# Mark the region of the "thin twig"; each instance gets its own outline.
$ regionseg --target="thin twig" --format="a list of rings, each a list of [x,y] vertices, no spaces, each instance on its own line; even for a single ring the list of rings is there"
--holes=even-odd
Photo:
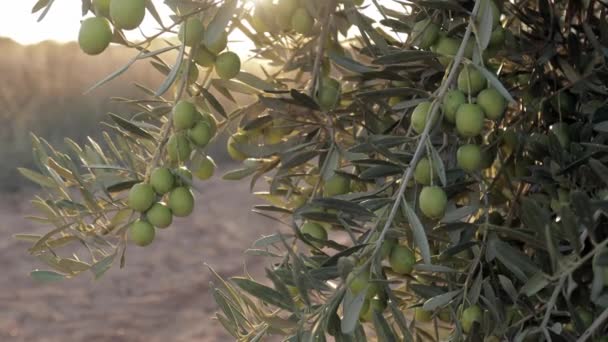
[[[329,31],[330,21],[332,15],[335,9],[337,0],[329,0],[328,3],[322,25],[319,41],[317,45],[317,50],[313,67],[311,82],[309,86],[309,94],[312,98],[317,87],[317,83],[319,79],[320,70],[325,47]]]

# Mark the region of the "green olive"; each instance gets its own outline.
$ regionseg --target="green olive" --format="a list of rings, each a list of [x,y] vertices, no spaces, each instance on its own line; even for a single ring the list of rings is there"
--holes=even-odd
[[[216,166],[215,162],[213,160],[210,156],[206,156],[204,159],[197,164],[196,165],[194,169],[194,174],[197,178],[201,180],[205,180],[209,179],[213,176]]]
[[[457,81],[458,89],[464,93],[467,94],[475,95],[485,88],[486,89],[487,81],[484,75],[476,68],[470,65],[465,65],[459,74]]]
[[[173,134],[169,139],[167,143],[167,152],[168,156],[171,161],[181,161],[181,162],[189,160],[192,149],[190,142],[184,134]]]
[[[460,322],[464,332],[468,334],[471,330],[475,322],[481,323],[482,317],[482,312],[481,308],[477,305],[473,305],[463,310]]]
[[[447,93],[443,99],[442,103],[442,107],[446,120],[451,123],[454,123],[457,110],[459,106],[466,103],[466,99],[465,95],[462,91],[458,90],[452,90]]]
[[[169,207],[174,215],[180,217],[184,217],[189,215],[193,212],[194,206],[194,198],[192,193],[189,188],[183,187],[178,187],[171,191],[169,195],[168,202]]]
[[[112,29],[108,20],[103,17],[93,17],[84,20],[81,25],[78,37],[78,42],[82,51],[90,55],[97,55],[103,52],[109,45],[113,36]]]
[[[435,173],[434,168],[431,162],[428,157],[422,157],[418,162],[414,171],[414,178],[416,182],[422,185],[430,185],[432,180],[438,175]]]
[[[153,242],[155,235],[155,230],[153,226],[147,221],[137,220],[130,225],[129,229],[129,233],[131,240],[133,240],[136,245],[143,247],[149,245]]]
[[[479,170],[481,166],[482,159],[481,150],[479,146],[474,144],[467,144],[460,147],[457,151],[457,162],[459,167],[468,172],[473,172]]]
[[[150,183],[156,192],[157,193],[162,195],[170,191],[174,186],[175,180],[171,172],[168,168],[164,167],[160,167],[153,170],[150,177]]]
[[[413,267],[416,262],[415,255],[409,247],[402,245],[396,245],[392,248],[389,259],[389,263],[394,273],[401,274],[401,275],[410,274],[413,269]]]
[[[180,27],[178,35],[179,40],[187,46],[191,47],[197,45],[202,40],[205,30],[202,22],[200,19],[193,17],[189,17]]]
[[[239,74],[241,67],[241,62],[239,56],[233,52],[229,51],[219,54],[215,61],[215,68],[217,73],[219,77],[226,80],[231,79],[235,77]]]
[[[151,208],[146,212],[146,218],[150,224],[158,228],[165,228],[171,225],[172,221],[172,213],[168,206],[161,202],[153,204]]]
[[[458,109],[456,115],[456,129],[459,134],[464,137],[473,137],[477,136],[482,133],[484,122],[484,115],[483,111],[479,105],[473,104],[462,104]]]
[[[431,219],[439,219],[443,217],[447,204],[447,196],[443,189],[437,186],[425,186],[421,191],[419,197],[419,206],[422,213],[427,217]]]
[[[412,114],[411,119],[411,124],[412,128],[415,132],[419,134],[423,132],[429,119],[430,110],[432,104],[428,100],[417,105]],[[437,121],[437,115],[435,118],[431,124],[431,125],[435,125]]]
[[[313,238],[319,240],[326,241],[328,237],[327,232],[324,227],[317,223],[313,222],[307,222],[301,226],[300,231],[304,236],[308,235]],[[323,242],[313,241],[311,239],[310,243],[314,246],[318,248],[322,248],[325,244]]]
[[[145,14],[145,0],[111,0],[109,10],[112,21],[116,27],[126,30],[131,30],[137,28],[143,21]]]
[[[324,196],[329,197],[345,194],[351,191],[350,186],[350,178],[340,174],[335,174],[329,178],[325,183],[323,188]]]
[[[173,110],[173,125],[176,130],[188,129],[194,126],[197,116],[197,112],[195,107],[193,103],[187,101],[181,100],[175,106]]]
[[[501,119],[504,113],[507,106],[507,103],[504,97],[497,90],[492,88],[482,90],[477,97],[477,103],[483,110],[487,119],[493,120],[497,120]]]
[[[422,49],[427,49],[437,41],[439,34],[440,27],[429,19],[425,19],[417,22],[414,26],[411,32],[413,43]]]
[[[129,191],[128,200],[129,207],[135,211],[144,212],[154,203],[156,196],[154,189],[150,184],[144,183],[138,183],[133,186]]]

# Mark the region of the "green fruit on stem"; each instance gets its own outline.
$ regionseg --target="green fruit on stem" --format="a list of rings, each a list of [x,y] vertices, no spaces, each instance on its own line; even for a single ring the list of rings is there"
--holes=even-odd
[[[200,66],[210,68],[208,67],[213,67],[217,56],[210,51],[204,46],[199,46],[198,50],[195,53],[193,57],[194,62]]]
[[[194,63],[189,63],[189,61],[185,60],[184,60],[180,66],[177,73],[178,77],[181,81],[185,77],[185,73],[186,69],[188,70],[186,84],[190,85],[194,83],[198,80],[199,74],[198,68],[196,64]]]
[[[155,192],[161,195],[166,193],[173,189],[175,182],[173,175],[169,169],[165,167],[160,167],[153,170],[150,177],[150,185],[154,188]]]
[[[346,280],[350,290],[355,295],[368,288],[370,281],[370,274],[369,270],[354,269],[348,276]]]
[[[143,21],[145,14],[145,0],[110,0],[110,16],[114,25],[118,28],[126,30],[131,30],[137,28]]]
[[[341,87],[340,83],[336,79],[330,78],[323,78],[320,83],[320,87],[317,96],[317,100],[322,110],[329,110],[335,107],[339,100],[341,91]]]
[[[350,186],[350,178],[340,174],[334,174],[325,182],[323,190],[324,196],[329,197],[345,194],[351,191]]]
[[[216,135],[217,133],[217,123],[215,117],[209,113],[205,112],[206,113],[200,113],[200,120],[201,120],[209,125],[210,129],[210,133],[212,137]]]
[[[181,186],[189,186],[191,185],[193,181],[193,177],[192,173],[187,167],[183,166],[181,166],[174,171],[176,185]]]
[[[466,94],[475,95],[485,88],[486,88],[487,82],[486,78],[483,75],[478,69],[470,65],[465,65],[459,74],[457,82],[459,90]]]
[[[375,297],[370,299],[366,299],[362,308],[360,312],[360,320],[369,322],[373,321],[373,313],[375,312],[382,313],[386,308],[386,301],[377,297]]]
[[[204,45],[208,51],[216,55],[220,54],[224,50],[226,49],[228,42],[228,36],[227,32],[223,31],[216,34],[218,35],[212,36],[209,34],[206,35],[204,41]]]
[[[443,189],[437,186],[425,186],[421,191],[419,197],[419,206],[422,213],[427,217],[431,219],[439,219],[443,217],[447,204],[447,196]]]
[[[109,18],[110,16],[110,0],[93,0],[92,3],[93,12],[94,12],[96,16]]]
[[[193,212],[194,206],[194,198],[192,193],[189,188],[183,187],[178,187],[170,192],[168,200],[168,204],[174,216],[181,217],[185,217],[189,215]]]
[[[228,51],[221,54],[217,56],[215,63],[215,68],[217,73],[219,77],[226,80],[231,79],[235,77],[239,74],[241,67],[241,62],[239,57],[236,53]]]
[[[201,147],[205,147],[209,142],[212,138],[211,129],[207,123],[203,121],[200,121],[195,124],[195,126],[188,131],[188,135],[190,139],[196,146]]]
[[[172,221],[172,213],[168,206],[161,202],[153,204],[151,208],[146,212],[146,218],[150,224],[158,228],[166,228],[171,225]]]
[[[458,90],[450,90],[445,96],[442,102],[442,107],[446,120],[451,123],[454,123],[457,110],[461,105],[466,103],[466,99],[465,95],[462,91]]]
[[[468,334],[471,330],[475,322],[481,323],[482,317],[482,312],[481,308],[477,305],[473,305],[463,310],[460,321],[463,331]]]
[[[150,184],[142,183],[135,184],[130,190],[128,197],[128,204],[130,208],[136,211],[144,212],[155,202],[156,196],[154,189]]]
[[[173,134],[169,139],[167,143],[167,152],[168,156],[171,161],[181,161],[181,162],[189,160],[192,150],[190,142],[184,134]]]
[[[103,52],[109,45],[113,36],[112,29],[108,20],[103,17],[94,17],[83,20],[79,31],[78,40],[79,45],[82,51],[90,55],[97,55]]]
[[[449,65],[453,58],[456,54],[460,45],[460,41],[452,38],[446,37],[440,37],[434,47],[435,52],[441,56],[437,58],[441,64],[445,67]]]
[[[474,137],[479,135],[482,131],[484,123],[484,115],[483,111],[479,105],[473,104],[462,104],[458,109],[456,115],[456,129],[459,134],[464,137]]]
[[[477,97],[477,103],[483,110],[487,119],[493,120],[497,120],[501,119],[504,113],[507,106],[507,103],[504,97],[497,90],[492,88],[482,90]]]
[[[414,178],[417,183],[423,185],[430,185],[432,180],[437,176],[434,170],[433,166],[431,162],[428,157],[422,157],[418,162],[415,168],[414,173]]]
[[[181,24],[178,35],[178,39],[184,44],[191,47],[196,45],[202,40],[205,30],[205,29],[201,20],[197,18],[193,17],[189,17],[185,22]]]
[[[327,232],[324,227],[317,223],[313,222],[307,222],[301,226],[300,231],[304,236],[308,235],[313,238],[319,240],[326,241],[328,237]],[[308,240],[312,245],[318,248],[322,248],[324,245],[324,243],[316,241]]]
[[[439,34],[440,27],[429,19],[425,19],[417,22],[414,26],[411,32],[411,35],[413,40],[413,44],[417,46],[422,49],[427,49],[437,41]]]
[[[197,164],[194,170],[194,174],[197,178],[201,180],[205,180],[209,179],[213,176],[216,166],[215,162],[213,160],[210,156],[206,156],[203,160],[198,163]]]
[[[416,322],[418,322],[427,323],[432,321],[432,313],[426,310],[425,310],[421,307],[416,307],[415,310],[415,318]]]
[[[431,102],[426,101],[417,105],[412,114],[411,119],[411,125],[413,130],[417,133],[421,134],[424,130],[428,121],[431,107]],[[431,124],[431,125],[435,125],[437,121],[437,115]]]
[[[136,245],[143,247],[150,245],[153,241],[155,236],[155,229],[148,221],[137,220],[130,225],[129,229],[129,233],[131,240],[133,240]]]
[[[241,132],[237,132],[230,137],[227,142],[227,151],[233,160],[238,161],[242,161],[246,159],[247,155],[242,152],[238,149],[237,144],[243,144],[247,142],[247,135]]]
[[[462,146],[458,148],[457,153],[457,162],[459,167],[468,172],[473,172],[479,170],[481,166],[482,157],[481,150],[479,146],[474,144],[468,144]]]
[[[194,126],[197,118],[197,112],[195,107],[193,103],[187,101],[181,100],[175,106],[173,110],[173,115],[172,119],[173,121],[173,125],[176,130],[181,130],[188,129]]]
[[[310,35],[312,31],[314,24],[314,19],[308,12],[306,8],[301,7],[301,8],[296,9],[291,19],[291,27],[297,32],[303,35]]]
[[[389,262],[390,266],[395,273],[402,275],[409,274],[412,272],[414,264],[416,263],[415,255],[409,247],[402,245],[395,245],[392,249],[389,258]]]
[[[386,258],[390,257],[392,249],[398,244],[397,240],[393,238],[386,238],[383,242],[381,246],[381,250],[380,251],[382,259],[386,259]]]

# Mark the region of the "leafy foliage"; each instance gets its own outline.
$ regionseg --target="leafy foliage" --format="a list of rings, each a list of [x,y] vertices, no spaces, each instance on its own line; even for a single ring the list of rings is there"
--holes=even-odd
[[[194,165],[204,157],[205,145],[172,159],[172,138],[180,134],[174,125],[172,105],[185,97],[205,115],[221,116],[220,130],[237,121],[239,127],[227,144],[228,153],[243,165],[223,176],[229,180],[251,177],[251,189],[259,181],[267,182],[269,191],[255,194],[270,204],[255,206],[254,211],[285,223],[288,230],[260,238],[248,252],[270,258],[265,285],[246,276],[225,280],[216,275],[214,293],[219,309],[218,320],[237,340],[258,341],[269,335],[283,335],[287,341],[314,340],[437,340],[586,340],[606,336],[608,268],[606,149],[606,47],[608,43],[604,3],[593,1],[439,1],[373,2],[367,5],[382,14],[383,20],[376,24],[357,1],[259,1],[255,4],[233,0],[214,2],[166,1],[176,14],[170,29],[193,17],[206,25],[205,45],[223,33],[240,30],[252,41],[265,78],[231,69],[236,63],[223,64],[217,76],[207,67],[199,77],[194,55],[201,46],[171,45],[151,52],[144,48],[149,41],[129,44],[117,29],[114,42],[136,47],[167,79],[157,90],[143,89],[152,99],[136,101],[142,112],[129,119],[111,114],[113,136],[106,135],[105,151],[93,140],[83,147],[71,144],[78,161],[34,137],[37,171],[21,169],[24,176],[48,189],[50,198],[33,201],[43,215],[34,219],[55,226],[45,237],[20,236],[35,243],[30,250],[55,270],[32,273],[39,280],[56,280],[90,270],[99,277],[127,247],[126,229],[138,217],[125,203],[125,192],[139,182],[147,183],[152,168]],[[55,250],[77,241],[90,253],[91,261],[59,257]],[[238,93],[257,96],[255,101],[230,113],[223,108],[216,96],[233,100]],[[452,119],[444,101],[454,90],[462,93]],[[310,15],[293,31],[284,19],[304,10]],[[416,177],[419,161],[425,158],[427,177]],[[479,146],[461,157],[457,151],[461,145]],[[488,87],[494,91],[489,100],[476,95]],[[160,57],[167,53],[176,59],[172,67]],[[160,97],[173,88],[174,102]],[[52,1],[35,6],[35,10],[49,9]],[[154,15],[153,3],[147,2],[149,14]],[[193,185],[183,176],[177,180]],[[304,27],[312,17],[312,28]]]

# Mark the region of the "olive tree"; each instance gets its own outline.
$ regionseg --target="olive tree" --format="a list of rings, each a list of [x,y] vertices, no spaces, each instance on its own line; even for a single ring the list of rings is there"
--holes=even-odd
[[[217,319],[236,340],[259,341],[273,334],[289,341],[364,340],[606,341],[608,310],[608,190],[608,119],[607,90],[608,4],[599,0],[370,0],[255,0],[165,0],[174,13],[168,25],[150,0],[82,0],[84,18],[78,37],[83,52],[100,55],[112,42],[137,51],[132,61],[96,84],[93,88],[115,79],[135,62],[144,61],[167,78],[157,90],[136,85],[146,96],[141,99],[116,99],[133,105],[133,114],[111,116],[101,143],[91,140],[82,147],[67,138],[68,152],[60,150],[33,136],[36,170],[21,169],[22,174],[46,189],[33,203],[41,214],[33,219],[52,228],[43,236],[23,234],[17,237],[34,243],[29,250],[53,270],[31,272],[40,281],[70,278],[89,270],[98,278],[114,263],[126,264],[124,250],[155,243],[155,230],[170,227],[173,217],[187,216],[196,209],[194,176],[206,181],[214,174],[215,164],[206,151],[221,131],[229,134],[226,151],[240,166],[222,176],[227,180],[251,178],[251,186],[265,182],[268,191],[255,194],[267,203],[255,206],[254,211],[282,223],[285,229],[253,242],[249,253],[269,257],[264,281],[241,276],[226,280],[215,274],[213,294],[218,306]],[[238,30],[252,43],[259,76],[242,70],[240,56],[229,49],[228,37]],[[155,18],[162,29],[140,41],[128,41],[123,32],[138,28],[145,15]],[[40,0],[33,9],[46,15],[54,1]],[[248,104],[234,100],[240,93],[256,97]],[[69,246],[82,249],[69,257],[61,253]],[[221,103],[233,101],[239,107],[230,113]],[[371,10],[381,14],[378,23],[367,15]]]

